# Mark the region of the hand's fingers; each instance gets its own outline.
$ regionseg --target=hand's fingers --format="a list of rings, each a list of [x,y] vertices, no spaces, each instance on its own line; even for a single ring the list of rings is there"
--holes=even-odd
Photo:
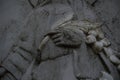
[[[62,40],[62,38],[60,37],[53,40],[54,43],[61,42]]]
[[[57,46],[62,46],[63,45],[63,41],[61,41],[54,44]]]
[[[52,31],[46,34],[47,35],[53,35],[61,32],[57,31]]]
[[[56,33],[58,34],[54,35],[51,37],[53,40],[62,36],[62,34],[60,33]]]

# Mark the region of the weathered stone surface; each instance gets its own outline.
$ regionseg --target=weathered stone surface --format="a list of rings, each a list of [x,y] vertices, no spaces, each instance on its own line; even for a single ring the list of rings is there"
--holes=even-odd
[[[3,61],[10,51],[12,46],[16,39],[20,30],[22,30],[24,29],[20,26],[23,25],[25,18],[29,13],[31,11],[31,7],[27,1],[28,0],[10,0],[12,1],[6,0],[1,0],[0,3],[0,56],[1,54],[0,58],[0,62]]]
[[[119,6],[120,7],[119,3],[120,5],[120,1],[118,0],[105,0],[107,1],[101,0],[97,0],[93,8],[95,9],[95,11],[101,20],[102,22],[103,20],[104,24],[103,30],[106,35],[106,38],[107,36],[112,43],[112,45],[114,49],[119,51],[119,33],[120,35],[119,31],[120,19],[120,14],[119,16],[120,10]]]
[[[31,0],[35,6],[33,8],[29,3],[29,1],[21,0],[15,1],[17,0],[6,1],[2,0],[0,4],[0,11],[1,9],[0,20],[0,63],[1,61],[0,67],[2,76],[0,76],[0,80],[27,80],[31,78],[34,80],[84,80],[81,78],[85,78],[85,80],[92,80],[98,78],[101,80],[104,78],[118,80],[120,80],[120,75],[117,68],[120,64],[116,66],[110,60],[102,51],[104,45],[101,46],[101,50],[97,51],[97,55],[91,47],[95,45],[90,46],[91,44],[86,44],[85,39],[86,35],[92,35],[92,45],[95,42],[103,39],[104,37],[97,39],[99,35],[91,33],[87,33],[81,28],[77,28],[82,26],[80,26],[73,21],[80,21],[84,20],[90,22],[90,25],[95,22],[99,22],[104,23],[102,26],[102,30],[105,34],[105,37],[111,41],[113,49],[116,54],[119,55],[119,25],[119,21],[120,17],[118,13],[119,13],[119,3],[118,5],[119,0],[114,1],[114,0],[109,1],[109,0],[103,1],[105,0],[87,0],[87,4],[84,0],[52,0],[48,1],[43,5],[37,4],[36,0]],[[50,37],[47,42],[41,53],[40,57],[40,64],[34,63],[34,61],[38,53],[37,50],[41,41],[46,36]],[[54,30],[53,26],[55,27],[62,26],[63,29]],[[100,78],[101,70],[107,72]],[[103,43],[108,46],[110,44],[100,41]],[[58,42],[62,42],[59,47]],[[61,34],[56,34],[57,31]],[[96,39],[93,42],[93,37]],[[118,56],[114,55],[119,60]],[[30,74],[26,73],[27,70]],[[40,0],[41,3],[44,0]],[[70,21],[74,22],[72,23]],[[98,32],[101,35],[102,34]],[[77,41],[80,40],[80,42]],[[88,30],[89,32],[89,27]]]

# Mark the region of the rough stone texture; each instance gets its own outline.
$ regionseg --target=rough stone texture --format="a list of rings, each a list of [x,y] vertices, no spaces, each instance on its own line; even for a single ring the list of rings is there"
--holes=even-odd
[[[3,61],[6,56],[9,52],[11,47],[15,41],[17,36],[18,36],[19,31],[23,29],[21,26],[23,24],[26,17],[32,9],[32,8],[29,4],[27,0],[1,0],[0,3],[0,56],[1,54],[0,58],[0,62]]]
[[[68,3],[71,8],[72,8],[75,14],[74,18],[80,20],[89,20],[93,22],[99,21],[104,23],[102,29],[105,34],[106,37],[112,42],[112,46],[114,50],[119,51],[120,46],[119,45],[119,40],[120,40],[119,36],[120,14],[119,16],[120,10],[119,6],[120,2],[119,0],[85,0],[87,1],[89,5],[86,5],[83,0],[53,0],[54,5],[49,3],[42,7],[38,6],[37,7],[33,9],[32,7],[27,0],[1,0],[0,3],[0,61],[2,66],[7,69],[11,73],[7,73],[3,78],[2,76],[1,80],[13,80],[16,78],[20,80],[23,75],[26,71],[29,66],[36,55],[37,53],[37,49],[41,40],[42,40],[45,34],[49,32],[51,28],[49,26],[53,25],[56,22],[63,17],[66,17],[67,11],[69,14],[70,8],[66,6],[68,6]],[[32,76],[34,80],[66,80],[78,80],[75,75],[81,72],[83,76],[88,76],[95,78],[100,76],[99,71],[105,70],[110,71],[106,69],[98,55],[94,54],[94,52],[88,47],[83,43],[82,46],[76,51],[80,54],[78,55],[73,54],[73,52],[71,48],[62,48],[58,47],[50,40],[46,46],[47,46],[43,51],[41,56],[42,62],[41,64],[36,67],[36,65],[33,69],[33,74]],[[115,66],[109,62],[109,60],[105,57],[107,62],[108,62],[111,73],[115,80],[120,80],[118,72]],[[79,66],[79,71],[75,70],[73,64],[75,63],[74,58],[77,58],[74,56],[79,56],[79,58],[78,62],[76,62]],[[52,12],[53,12],[55,17],[51,21],[49,20],[51,16]],[[32,0],[34,3],[32,4],[37,4]],[[14,75],[14,77],[12,76],[10,75]],[[56,12],[55,10],[56,7]],[[61,12],[63,11],[64,13]],[[63,14],[65,15],[60,15]],[[88,79],[91,80],[93,79]]]
[[[119,0],[95,0],[97,1],[93,4],[95,5],[92,5],[95,10],[96,14],[98,15],[102,22],[103,21],[105,25],[105,27],[103,27],[103,30],[107,37],[111,40],[112,44],[112,45],[114,49],[119,51],[119,39],[120,41],[119,34],[120,36],[119,30],[120,26],[119,28],[120,22],[120,7],[119,9],[120,5],[119,6],[120,2]]]

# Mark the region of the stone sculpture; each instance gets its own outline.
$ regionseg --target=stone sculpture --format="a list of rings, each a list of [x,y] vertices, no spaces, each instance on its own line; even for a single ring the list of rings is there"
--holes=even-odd
[[[120,68],[120,60],[111,51],[110,46],[110,42],[105,37],[101,30],[101,28],[102,24],[97,22],[92,22],[88,20],[80,20],[76,19],[75,13],[69,4],[62,4],[58,1],[54,0],[50,4],[48,0],[44,0],[49,4],[45,4],[35,9],[30,13],[25,21],[24,28],[25,29],[21,32],[19,37],[12,50],[5,61],[1,64],[0,69],[0,76],[1,80],[54,80],[118,80],[120,79],[118,70],[117,69],[112,63],[118,64],[117,65],[119,70]],[[39,47],[39,53],[38,51],[37,53],[38,49]],[[101,77],[101,73],[102,71],[102,75]]]

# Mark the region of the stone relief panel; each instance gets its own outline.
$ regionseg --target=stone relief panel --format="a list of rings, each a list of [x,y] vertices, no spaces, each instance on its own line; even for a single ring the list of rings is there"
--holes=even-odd
[[[6,58],[6,60],[1,64],[0,65],[0,79],[3,80],[57,80],[119,80],[120,78],[120,73],[119,75],[120,67],[120,61],[119,56],[114,54],[114,50],[112,50],[111,46],[111,42],[105,37],[103,32],[102,32],[101,28],[104,24],[102,22],[98,22],[96,15],[89,13],[90,15],[94,15],[94,17],[90,17],[92,18],[88,17],[83,18],[83,16],[76,16],[80,14],[76,14],[74,8],[68,2],[72,2],[72,0],[71,0],[67,2],[67,1],[63,4],[61,1],[53,0],[39,0],[35,3],[32,3],[32,0],[29,0],[29,1],[31,5],[34,9],[33,10],[28,16],[24,22],[25,24],[22,25],[24,29],[20,32],[18,37],[9,54]],[[90,9],[84,8],[85,9],[86,10],[81,10],[81,14],[85,16],[90,16],[88,15],[83,13],[87,12],[86,13],[90,11]],[[86,2],[82,0],[79,0],[84,3],[80,3],[81,5],[85,4],[85,6],[84,7],[88,6]],[[97,21],[93,21],[93,18],[96,20]],[[81,18],[83,19],[78,19]]]

